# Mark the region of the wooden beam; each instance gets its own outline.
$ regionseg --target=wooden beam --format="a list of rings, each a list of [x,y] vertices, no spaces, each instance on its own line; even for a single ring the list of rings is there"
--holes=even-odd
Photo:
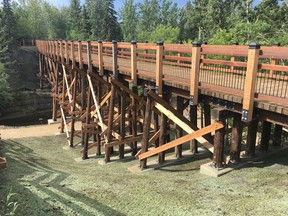
[[[214,122],[214,123],[204,128],[197,131],[191,133],[178,139],[172,141],[162,146],[160,146],[147,152],[145,152],[139,155],[139,160],[142,160],[157,154],[167,150],[175,147],[191,140],[202,136],[206,134],[211,132],[216,131],[224,127],[224,126],[222,123],[218,122]]]
[[[132,84],[133,86],[137,86],[137,47],[136,49],[137,43],[134,41],[132,41],[131,44],[131,74]]]
[[[152,114],[152,108],[153,104],[152,99],[148,94],[147,99],[147,100],[145,112],[145,123],[143,129],[143,136],[141,144],[141,150],[142,154],[146,153],[148,151],[149,141],[150,126]],[[140,167],[142,170],[147,167],[147,159],[145,159],[140,161]]]
[[[232,133],[231,141],[230,154],[230,161],[235,163],[240,161],[241,143],[243,127],[243,124],[241,120],[241,115],[237,114],[235,114],[235,116],[233,120]]]
[[[103,44],[101,40],[99,40],[98,43],[98,57],[99,71],[99,75],[102,76],[104,75],[104,71],[103,56]]]
[[[163,85],[162,79],[163,77],[163,43],[164,42],[160,41],[156,43],[157,47],[156,45],[156,86],[158,93],[158,95],[162,95]]]
[[[197,42],[194,42],[192,48],[192,56],[191,65],[190,84],[190,105],[197,105],[198,103],[198,86],[199,80],[200,66],[201,48],[201,43]]]
[[[244,89],[243,107],[242,110],[242,121],[246,122],[250,122],[252,120],[254,103],[254,98],[256,82],[258,66],[259,57],[260,49],[260,45],[255,43],[253,43],[249,45],[248,59],[246,75]]]

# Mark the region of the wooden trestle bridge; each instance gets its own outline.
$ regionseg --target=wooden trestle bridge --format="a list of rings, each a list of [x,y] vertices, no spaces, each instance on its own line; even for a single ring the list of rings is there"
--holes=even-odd
[[[269,47],[261,47],[257,44],[252,44],[248,46],[240,46],[236,44],[229,46],[208,45],[197,43],[189,44],[137,43],[90,41],[55,41],[35,40],[39,54],[39,60],[41,80],[41,89],[47,80],[53,92],[53,119],[61,118],[61,133],[66,132],[69,146],[73,148],[75,135],[82,137],[82,148],[83,159],[88,158],[88,153],[91,148],[96,148],[96,155],[101,155],[101,145],[105,150],[105,161],[109,163],[113,147],[118,146],[120,159],[124,157],[124,145],[128,145],[131,149],[134,156],[140,160],[140,166],[143,170],[147,165],[147,158],[158,154],[159,163],[165,162],[165,151],[175,148],[176,157],[182,157],[182,144],[190,141],[191,152],[197,153],[199,144],[208,149],[213,155],[212,160],[216,169],[230,162],[238,162],[242,150],[249,156],[254,156],[258,122],[262,123],[262,134],[260,146],[262,150],[268,150],[270,137],[275,145],[280,145],[282,132],[288,124],[288,47],[273,46]],[[224,155],[224,136],[231,133],[230,153]],[[247,138],[245,148],[241,150],[242,129],[247,126]],[[197,107],[201,109],[204,123],[197,126]],[[176,125],[176,138],[169,137],[173,131],[171,125]],[[81,130],[75,130],[75,121],[81,122]],[[232,118],[233,122],[231,128],[227,127],[227,121]]]

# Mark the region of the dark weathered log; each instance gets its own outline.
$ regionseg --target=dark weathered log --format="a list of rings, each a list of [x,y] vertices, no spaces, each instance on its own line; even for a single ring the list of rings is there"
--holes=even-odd
[[[233,120],[232,133],[232,139],[230,151],[230,158],[231,162],[237,162],[240,160],[241,144],[243,124],[241,120],[241,115],[239,114],[235,114],[235,116]]]
[[[261,150],[264,151],[268,151],[270,138],[271,132],[271,123],[266,121],[264,121],[262,127],[261,140],[260,147],[261,145]]]
[[[152,113],[152,100],[150,96],[148,94],[147,98],[145,114],[145,118],[144,122],[145,122],[143,130],[143,138],[141,144],[141,151],[142,153],[147,152],[149,144],[149,138],[150,128]],[[140,167],[142,170],[146,168],[147,166],[147,159],[144,159],[140,161]]]

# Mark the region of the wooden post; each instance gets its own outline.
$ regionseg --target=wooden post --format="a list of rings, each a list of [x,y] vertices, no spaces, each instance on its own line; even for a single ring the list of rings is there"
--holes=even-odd
[[[271,61],[271,65],[276,65],[277,63],[277,59],[272,58]],[[270,70],[269,77],[270,78],[272,78],[274,74],[274,70]],[[274,42],[272,46],[275,47],[279,47],[280,45],[280,43],[276,42],[275,44]]]
[[[137,53],[136,49],[137,43],[134,41],[132,41],[131,44],[131,71],[132,87],[132,91],[136,94],[138,95],[137,80]],[[135,137],[137,136],[137,103],[135,98],[133,96],[132,98],[132,108],[131,112],[132,116],[132,136]],[[133,149],[132,155],[136,155],[137,151],[137,141],[136,141],[132,143]]]
[[[61,63],[64,64],[64,60],[63,47],[63,42],[64,41],[60,40],[60,53],[61,59]]]
[[[55,90],[54,92],[55,96],[53,98],[53,115],[52,117],[53,121],[57,121],[57,111],[58,101],[56,97],[58,97],[59,90],[58,92],[59,85],[58,87],[59,83],[59,72],[58,63],[56,63],[56,67],[55,80],[56,78],[55,85]]]
[[[83,69],[83,59],[82,48],[82,44],[81,40],[78,40],[78,57],[79,65],[79,69]]]
[[[162,113],[161,112],[160,119],[160,129],[159,142],[159,146],[160,146],[164,145],[167,141],[167,135],[166,137],[167,129],[167,116]],[[162,151],[164,152],[159,153],[158,157],[158,161],[159,163],[160,164],[164,163],[165,159],[165,151]],[[162,92],[163,99],[167,102],[169,103],[170,95],[170,94],[166,92]]]
[[[123,91],[121,95],[121,99],[120,103],[121,105],[120,112],[121,116],[120,121],[120,135],[123,140],[125,137],[125,117],[126,101],[126,92]],[[122,159],[124,158],[124,145],[119,145],[119,158]]]
[[[75,69],[76,63],[75,59],[74,46],[74,42],[75,41],[71,40],[71,55],[72,65],[72,69]]]
[[[149,138],[150,128],[152,112],[152,99],[148,94],[147,98],[145,114],[145,117],[144,122],[145,122],[143,130],[143,136],[141,146],[142,144],[141,151],[142,153],[147,152],[149,143]],[[140,166],[141,170],[147,168],[147,159],[144,159],[140,161]]]
[[[280,146],[281,144],[281,139],[283,128],[283,126],[279,125],[275,125],[274,133],[274,137],[273,144],[275,146]]]
[[[87,98],[86,112],[87,114],[85,123],[87,124],[85,125],[89,125],[91,120],[91,113],[90,115],[91,110],[92,94],[90,86],[88,89]],[[88,76],[90,72],[92,72],[91,52],[91,42],[89,41],[87,41],[87,55],[88,67],[87,74]],[[88,153],[89,137],[89,133],[86,132],[84,138],[84,144],[83,159],[87,159],[88,157]],[[83,85],[86,87],[86,85],[87,84]],[[86,92],[86,88],[85,89],[84,91]],[[83,86],[82,87],[83,89]],[[82,99],[83,101],[83,98]]]
[[[137,43],[134,41],[132,41],[131,44],[131,72],[132,86],[137,86],[137,48],[136,50],[137,46]]]
[[[190,110],[189,112],[190,120],[193,125],[197,126],[198,119],[197,118],[197,105],[190,105]],[[198,143],[196,139],[190,141],[190,149],[192,153],[198,153]]]
[[[56,51],[56,60],[59,61],[60,61],[59,48],[59,41],[55,41]]]
[[[192,58],[191,65],[190,90],[190,105],[197,105],[198,103],[198,87],[199,81],[200,63],[201,47],[201,43],[197,42],[193,42],[192,49]]]
[[[163,75],[163,42],[161,41],[159,41],[155,44],[157,45],[156,48],[156,95],[157,93],[160,97],[162,95],[163,89],[163,85],[162,81]]]
[[[183,104],[184,106],[184,99],[182,97],[178,96],[177,97],[177,111],[181,114],[183,115],[184,108]],[[179,145],[175,147],[175,155],[177,159],[178,157],[178,159],[182,157],[182,145]],[[177,138],[179,138],[183,136],[183,129],[177,125],[176,128],[176,132]]]
[[[107,138],[107,143],[111,142],[112,134],[113,122],[114,110],[115,100],[115,96],[116,92],[115,91],[115,86],[112,82],[111,84],[111,95],[109,105],[108,121]],[[105,163],[110,162],[110,157],[112,150],[113,152],[113,147],[105,147]]]
[[[74,139],[75,125],[75,121],[76,115],[74,113],[76,104],[77,90],[77,83],[78,75],[76,69],[74,72],[74,82],[72,92],[72,101],[73,99],[72,106],[71,122],[70,135],[70,147],[73,147],[74,145]]]
[[[40,78],[40,88],[42,91],[43,87],[43,65],[42,54],[39,54],[39,64]]]
[[[64,106],[65,98],[65,83],[64,78],[65,80],[64,76],[64,72],[62,72],[62,98],[61,102],[62,102],[60,109],[61,107],[61,111],[63,109],[62,106]],[[60,133],[64,133],[64,126],[65,116],[62,116],[61,121]],[[61,115],[65,114],[63,113],[65,112],[61,112]]]
[[[261,144],[260,142],[261,150],[264,151],[268,151],[270,138],[271,130],[271,123],[267,121],[263,121],[261,137]]]
[[[103,58],[103,45],[102,40],[99,40],[98,43],[98,57],[99,71],[99,75],[102,76],[104,75],[104,71]]]
[[[230,150],[230,160],[232,163],[239,162],[240,160],[241,145],[242,133],[243,125],[242,127],[241,115],[237,114],[236,113],[233,120],[232,133],[232,140]]]
[[[232,56],[230,60],[232,62],[234,62],[236,58],[235,56]],[[233,42],[232,44],[233,46],[237,46],[240,44],[237,42]],[[231,66],[230,68],[233,73],[234,70],[234,66]]]
[[[219,119],[217,119],[223,126],[224,127],[220,129],[216,131],[215,130],[214,143],[213,161],[215,165],[215,168],[221,168],[223,167],[224,151],[224,146],[225,128],[225,123],[226,121],[224,115],[223,115],[220,110],[219,117]]]
[[[256,156],[255,155],[255,151],[256,141],[258,126],[258,119],[256,118],[249,122],[248,126],[247,137],[246,155],[252,157]]]
[[[244,89],[243,108],[242,109],[242,121],[246,122],[250,122],[252,119],[253,114],[254,102],[255,87],[257,75],[258,63],[259,59],[260,45],[255,43],[253,43],[249,45],[249,49],[247,67],[245,82]]]
[[[117,60],[118,60],[117,56],[118,58],[117,53],[118,55],[117,41],[113,40],[112,43],[112,51],[113,67],[112,71],[113,73],[113,78],[116,80],[118,80],[119,75],[118,70],[118,64]]]
[[[68,50],[68,42],[69,41],[65,40],[65,52],[66,64],[69,65],[69,61]]]
[[[181,53],[179,53],[181,52],[177,53],[177,57],[181,57]],[[179,60],[177,60],[177,63],[180,64],[182,62]],[[183,44],[183,42],[181,41],[179,41],[179,44]]]

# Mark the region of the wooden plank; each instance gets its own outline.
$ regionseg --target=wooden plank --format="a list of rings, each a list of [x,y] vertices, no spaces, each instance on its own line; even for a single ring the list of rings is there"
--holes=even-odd
[[[253,43],[249,45],[249,49],[247,67],[245,82],[244,88],[244,92],[242,116],[242,121],[246,122],[250,122],[252,120],[254,103],[255,85],[256,84],[257,70],[259,58],[260,45]]]
[[[145,152],[139,155],[137,159],[142,160],[152,156],[160,153],[167,150],[175,147],[184,143],[202,136],[208,133],[210,133],[214,131],[216,131],[224,127],[222,123],[218,122],[214,122],[213,124],[206,127],[197,131],[191,133],[178,139],[172,141],[164,145],[158,147],[147,152]]]

